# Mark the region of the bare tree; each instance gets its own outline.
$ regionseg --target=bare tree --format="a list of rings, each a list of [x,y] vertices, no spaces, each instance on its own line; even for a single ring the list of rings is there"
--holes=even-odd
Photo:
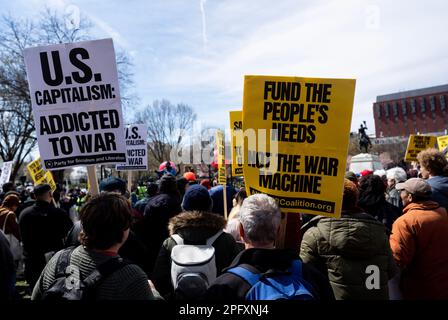
[[[15,160],[10,180],[14,180],[19,169],[36,144],[35,127],[33,119],[25,66],[23,56],[23,49],[30,47],[48,44],[75,42],[89,39],[89,30],[92,26],[88,19],[82,17],[77,25],[70,25],[62,14],[46,9],[39,21],[34,21],[19,19],[10,16],[4,17],[0,25],[0,148],[0,157],[5,161]],[[131,64],[127,55],[120,51],[117,55],[117,61],[122,98],[128,106],[131,99],[126,94],[126,89],[131,87],[132,83],[130,70]],[[57,177],[64,175],[55,172]]]
[[[148,105],[144,110],[136,113],[135,120],[140,123],[146,123],[148,126],[148,146],[150,152],[159,163],[170,159],[170,153],[172,149],[180,149],[183,139],[183,135],[192,128],[193,124],[197,117],[191,106],[182,103],[175,106],[169,101],[164,99],[163,101],[155,100],[152,105]]]

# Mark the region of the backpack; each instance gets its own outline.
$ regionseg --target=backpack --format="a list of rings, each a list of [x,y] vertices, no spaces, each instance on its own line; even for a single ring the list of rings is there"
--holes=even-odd
[[[246,300],[312,300],[316,299],[312,292],[314,291],[311,285],[302,278],[302,262],[297,259],[292,261],[291,265],[287,271],[269,270],[265,273],[253,272],[247,267],[254,268],[244,264],[227,270],[227,272],[234,274],[240,277],[250,284],[251,287],[245,296]]]
[[[171,251],[171,278],[174,290],[175,300],[193,300],[197,299],[204,294],[212,282],[216,279],[217,273],[215,258],[215,250],[212,245],[217,238],[224,232],[221,230],[206,240],[206,245],[185,245],[183,239],[177,234],[170,236],[175,240],[176,244]]]
[[[95,269],[84,279],[80,279],[79,268],[70,265],[70,258],[75,247],[64,249],[58,258],[56,268],[56,278],[46,291],[41,289],[43,293],[42,300],[50,301],[91,300],[95,300],[95,290],[102,281],[110,275],[128,264],[120,257],[112,258],[101,264]],[[44,283],[41,280],[41,285]]]

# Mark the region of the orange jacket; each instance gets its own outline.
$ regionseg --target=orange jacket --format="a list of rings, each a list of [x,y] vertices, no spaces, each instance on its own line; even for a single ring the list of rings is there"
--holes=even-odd
[[[395,221],[392,228],[392,233],[390,237],[390,243],[394,258],[402,270],[401,285],[402,294],[405,299],[448,299],[448,216],[446,210],[437,203],[432,201],[428,201],[420,203],[412,203],[407,205],[403,210],[404,214]]]

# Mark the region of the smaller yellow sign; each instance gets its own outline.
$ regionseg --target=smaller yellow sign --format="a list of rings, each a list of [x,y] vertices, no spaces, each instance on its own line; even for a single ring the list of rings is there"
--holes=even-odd
[[[409,137],[405,158],[406,161],[417,161],[417,157],[418,153],[426,149],[435,147],[436,141],[436,136],[416,135],[411,134]]]
[[[226,185],[226,176],[225,155],[225,147],[224,132],[220,130],[217,130],[216,135],[216,144],[218,151],[218,184],[222,185]]]
[[[39,157],[27,165],[27,168],[35,185],[46,183],[49,184],[53,192],[56,190],[56,184],[50,171],[48,171],[44,170],[41,164],[40,157]]]
[[[44,183],[51,185],[50,186],[53,193],[56,189],[56,184],[54,180],[51,172],[49,171],[45,171],[45,174],[44,174],[42,179],[36,182],[35,185],[41,184],[45,184]]]
[[[230,111],[230,123],[231,137],[232,169],[232,176],[243,176],[243,147],[244,138],[242,128],[242,111]]]
[[[43,178],[45,172],[43,169],[40,161],[40,157],[31,162],[27,165],[27,168],[30,174],[32,179],[35,183]]]
[[[438,147],[441,152],[445,152],[444,151],[448,146],[448,135],[444,136],[441,136],[437,137],[437,141]],[[446,154],[446,155],[448,159],[448,151]]]

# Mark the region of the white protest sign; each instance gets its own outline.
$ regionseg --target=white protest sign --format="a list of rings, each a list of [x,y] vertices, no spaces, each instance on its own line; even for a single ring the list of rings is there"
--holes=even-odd
[[[37,47],[25,49],[24,54],[32,104],[32,108],[38,140],[39,150],[44,167],[50,170],[82,165],[90,165],[106,163],[118,163],[126,161],[124,138],[123,133],[124,129],[114,49],[112,39],[99,40]]]
[[[0,188],[4,184],[8,182],[10,178],[12,170],[13,161],[8,161],[10,162],[4,162],[1,169],[0,182]]]
[[[126,163],[116,165],[116,170],[123,170],[144,171],[148,170],[147,159],[147,124],[133,124],[127,126],[125,131],[126,153]]]

